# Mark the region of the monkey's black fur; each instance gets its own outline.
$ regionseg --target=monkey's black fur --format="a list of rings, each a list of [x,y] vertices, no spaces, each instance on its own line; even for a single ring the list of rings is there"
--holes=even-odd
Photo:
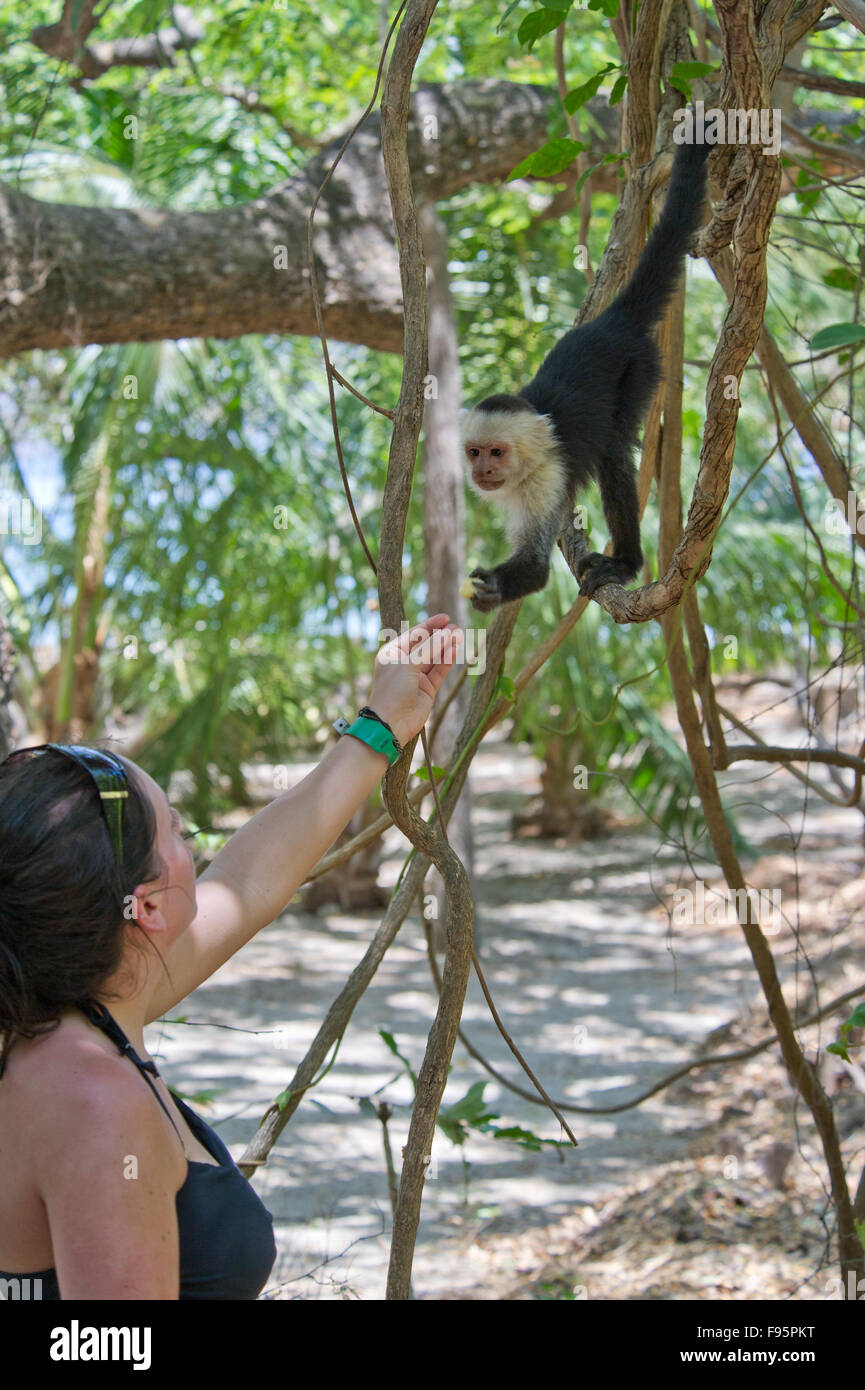
[[[483,612],[545,586],[548,578],[551,552],[559,534],[571,520],[576,492],[593,478],[599,483],[603,507],[614,549],[611,557],[591,553],[580,565],[580,592],[589,595],[606,582],[629,583],[642,566],[636,478],[632,455],[642,421],[661,378],[660,356],[653,334],[677,286],[686,253],[699,226],[706,187],[706,161],[713,145],[681,144],[676,150],[669,188],[662,214],[650,235],[630,281],[610,306],[596,319],[567,332],[550,351],[533,380],[515,395],[493,395],[475,407],[475,412],[518,413],[531,410],[551,418],[564,467],[563,485],[554,505],[539,514],[533,507],[530,481],[523,486],[520,504],[511,507],[520,517],[516,553],[493,570],[476,570],[475,606]]]

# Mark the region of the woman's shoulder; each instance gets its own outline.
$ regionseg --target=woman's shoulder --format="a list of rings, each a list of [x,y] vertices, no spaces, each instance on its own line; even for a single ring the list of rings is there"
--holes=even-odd
[[[154,1154],[164,1150],[164,1161],[176,1166],[181,1183],[185,1175],[185,1164],[177,1164],[177,1152],[161,1120],[162,1112],[144,1079],[107,1039],[95,1034],[83,1017],[70,1012],[61,1016],[57,1027],[32,1039],[17,1038],[10,1050],[0,1087],[0,1113],[18,1132],[27,1134],[33,1147],[34,1160],[51,1158],[60,1151],[68,1154],[73,1149],[92,1150],[95,1145],[146,1144]]]
[[[113,1060],[123,1061],[115,1047],[113,1058],[101,1038],[97,1037],[82,1016],[73,1011],[62,1013],[56,1024],[32,1038],[16,1037],[9,1048],[0,1088],[0,1093],[31,1098],[36,1094],[49,1095],[61,1101],[70,1095],[70,1086],[77,1092],[106,1081],[110,1083],[120,1073]]]

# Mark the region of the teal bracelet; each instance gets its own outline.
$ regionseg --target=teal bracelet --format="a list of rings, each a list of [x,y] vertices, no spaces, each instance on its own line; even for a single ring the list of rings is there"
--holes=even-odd
[[[375,719],[359,716],[351,725],[342,717],[333,722],[333,727],[340,735],[349,734],[366,743],[375,751],[384,754],[392,766],[398,759],[401,751],[396,745],[393,735],[384,724]]]

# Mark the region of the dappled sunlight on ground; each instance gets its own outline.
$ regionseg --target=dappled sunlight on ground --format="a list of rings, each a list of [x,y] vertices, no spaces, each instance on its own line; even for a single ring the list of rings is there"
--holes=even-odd
[[[835,1268],[816,1276],[823,1245],[821,1163],[805,1109],[796,1107],[803,1154],[795,1152],[780,1178],[765,1155],[772,1144],[794,1142],[792,1093],[774,1049],[730,1068],[698,1071],[636,1108],[611,1116],[568,1115],[581,1146],[531,1151],[474,1131],[459,1150],[438,1131],[417,1244],[413,1283],[418,1297],[519,1298],[771,1298],[805,1287],[793,1297],[818,1297]],[[477,759],[476,860],[481,953],[489,983],[505,1022],[552,1096],[577,1103],[611,1105],[626,1100],[705,1048],[729,1052],[767,1035],[766,1013],[742,935],[728,926],[673,926],[659,900],[694,874],[642,827],[616,829],[609,838],[578,844],[509,838],[509,813],[537,789],[536,766],[527,753],[490,743]],[[389,1247],[390,1212],[380,1125],[359,1108],[362,1097],[384,1098],[399,1107],[389,1125],[396,1166],[407,1129],[411,1084],[378,1032],[386,1029],[417,1071],[436,1004],[419,917],[411,916],[352,1018],[335,1064],[298,1110],[254,1184],[275,1217],[280,1255],[266,1297],[382,1298]],[[372,938],[379,914],[306,913],[291,909],[177,1010],[189,1023],[152,1025],[147,1040],[171,1083],[187,1094],[212,1088],[215,1105],[203,1111],[239,1158],[267,1105],[286,1087],[329,1006]],[[795,861],[772,841],[786,819],[802,813],[803,787],[742,763],[729,774],[740,794],[739,827],[757,851],[765,838],[770,853],[753,867],[752,882],[782,888],[788,921],[772,939],[789,1000],[810,1000],[808,974],[794,954],[792,871],[797,865],[801,939],[818,967],[825,999],[853,987],[860,973],[863,907],[861,816],[817,803],[808,810],[807,835]],[[491,1079],[458,1043],[444,1103],[454,1103],[479,1079],[500,1125],[519,1125],[549,1140],[562,1138],[554,1117]],[[474,1046],[517,1085],[528,1085],[496,1032],[476,980],[471,979],[463,1025]],[[831,1079],[848,1154],[861,1143],[865,1100],[835,1075]],[[392,884],[403,861],[402,836],[391,830],[381,881]],[[823,1025],[822,1046],[833,1039],[841,1015]],[[806,1034],[813,1055],[820,1031]]]

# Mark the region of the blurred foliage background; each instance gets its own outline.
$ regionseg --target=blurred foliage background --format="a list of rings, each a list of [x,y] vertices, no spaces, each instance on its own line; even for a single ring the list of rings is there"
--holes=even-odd
[[[0,384],[0,445],[4,486],[42,508],[43,536],[38,547],[8,536],[0,561],[0,586],[19,656],[18,688],[27,731],[57,736],[88,679],[92,740],[119,730],[134,734],[134,755],[159,780],[188,769],[187,810],[200,821],[246,797],[242,762],[300,759],[325,746],[332,719],[368,691],[377,636],[376,587],[348,515],[334,452],[320,347],[315,341],[252,336],[230,341],[184,341],[27,354],[4,364]],[[250,200],[303,166],[311,149],[364,107],[373,89],[380,50],[380,15],[363,0],[327,7],[288,0],[281,6],[225,1],[192,5],[206,36],[162,71],[117,67],[87,84],[29,42],[32,26],[57,20],[60,0],[0,1],[0,177],[33,197],[63,203],[207,210]],[[815,539],[796,507],[762,375],[750,366],[744,378],[731,503],[700,592],[715,674],[815,669],[861,658],[858,618],[827,573]],[[574,263],[578,210],[547,222],[535,215],[554,187],[519,179],[500,188],[473,187],[440,209],[447,224],[466,399],[525,382],[574,315],[587,285]],[[612,768],[636,805],[664,825],[680,817],[691,795],[690,768],[662,713],[669,694],[658,626],[617,627],[592,604],[580,624],[515,707],[511,734],[542,756],[551,738],[599,773]],[[818,328],[860,319],[862,303],[862,186],[826,187],[817,154],[779,205],[770,255],[769,327],[808,393],[824,393],[819,407],[857,488],[863,468],[862,423],[854,390],[856,351],[815,354],[809,344]],[[456,0],[440,7],[416,75],[422,80],[456,82],[503,75],[556,88],[551,34],[528,49],[517,37],[532,4],[490,7],[486,0]],[[707,368],[725,312],[724,298],[705,264],[688,264],[683,482],[688,497],[699,458]],[[389,423],[343,393],[339,417],[355,498],[375,554]],[[856,597],[858,582],[850,535],[827,520],[825,485],[794,437],[785,446],[810,519],[834,572]],[[506,669],[512,675],[575,599],[574,581],[557,555],[551,585],[523,604]],[[568,85],[575,88],[618,57],[604,14],[574,9],[568,18]],[[393,356],[332,342],[334,364],[377,401],[396,402],[401,363]],[[144,0],[107,7],[97,36],[146,34],[170,21],[171,6]],[[406,540],[405,605],[410,616],[426,611],[420,486],[415,486]],[[851,138],[864,105],[824,93],[797,93],[803,127],[829,146],[842,127],[822,128],[819,113],[850,112],[843,138]],[[857,62],[856,34],[844,25],[818,35],[820,70],[844,77]],[[468,513],[470,567],[504,542],[499,519],[471,500]],[[589,254],[596,265],[608,238],[615,196],[593,195]],[[97,588],[83,600],[83,575],[95,545],[104,557]],[[652,563],[657,518],[651,502],[642,533]],[[223,93],[231,85],[258,94],[256,110]],[[605,535],[598,497],[587,498],[591,522]],[[140,139],[123,135],[129,112],[139,118]],[[566,131],[561,111],[551,114],[550,135]]]

